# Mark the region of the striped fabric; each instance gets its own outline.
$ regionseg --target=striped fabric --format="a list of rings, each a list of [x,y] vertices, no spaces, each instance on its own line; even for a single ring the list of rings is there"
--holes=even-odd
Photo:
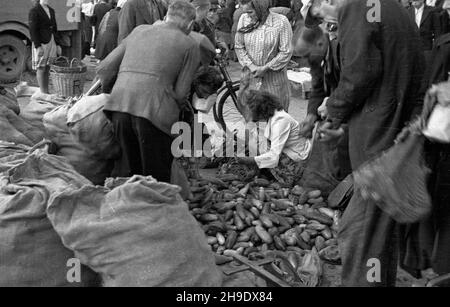
[[[287,76],[287,65],[291,58],[293,52],[292,43],[292,31],[291,26],[288,20],[285,16],[271,12],[268,17],[265,23],[250,33],[241,33],[238,31],[235,38],[235,50],[240,63],[243,67],[247,66],[251,69],[257,66],[262,66],[266,65],[270,68],[262,80],[252,80],[251,88],[261,89],[269,92],[277,96],[287,112],[289,107],[290,91],[289,82]],[[238,25],[238,29],[248,25],[251,21],[247,14],[243,14],[240,19]]]

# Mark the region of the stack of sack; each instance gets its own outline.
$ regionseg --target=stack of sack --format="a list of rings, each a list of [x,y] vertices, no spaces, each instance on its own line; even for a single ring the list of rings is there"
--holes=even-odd
[[[141,177],[109,179],[103,184],[110,171],[111,161],[120,154],[120,149],[114,138],[112,126],[103,113],[103,106],[108,99],[107,95],[84,97],[78,101],[62,100],[53,96],[36,93],[21,111],[13,95],[0,104],[0,114],[4,114],[0,123],[18,123],[24,134],[2,133],[0,145],[0,286],[97,286],[101,282],[106,286],[221,286],[223,275],[216,265],[214,256],[208,245],[204,232],[189,212],[187,204],[180,197],[181,187],[159,182],[150,177]],[[71,265],[77,261],[81,263],[81,280],[74,282],[69,278]],[[57,144],[57,155],[48,154],[49,143]]]
[[[30,99],[28,104],[21,109],[21,117],[32,125],[36,130],[45,132],[44,126],[42,121],[44,114],[51,111],[57,107],[64,105],[70,102],[70,99],[65,99],[61,98],[56,95],[43,94],[38,90],[36,90]]]
[[[108,179],[104,187],[94,186],[70,166],[64,158],[48,154],[42,150],[0,141],[0,260],[0,286],[97,286],[101,283],[105,286],[222,286],[223,276],[215,264],[215,258],[208,245],[203,231],[189,212],[187,204],[179,197],[180,187],[158,182],[150,177],[141,177]],[[78,261],[81,265],[80,281],[70,280],[72,265]]]
[[[41,150],[31,152],[33,148],[0,141],[0,286],[31,286],[35,287],[48,286],[93,286],[97,284],[98,276],[84,265],[80,267],[80,280],[72,283],[67,277],[70,267],[67,266],[71,259],[75,259],[74,252],[64,246],[60,238],[53,228],[46,214],[49,197],[54,193],[64,190],[70,186],[77,187],[90,184],[88,180],[77,173],[63,158],[50,155]]]
[[[32,146],[42,140],[44,137],[43,129],[37,129],[21,116],[19,116],[20,112],[20,108],[15,94],[13,89],[0,87],[0,140],[10,142]]]

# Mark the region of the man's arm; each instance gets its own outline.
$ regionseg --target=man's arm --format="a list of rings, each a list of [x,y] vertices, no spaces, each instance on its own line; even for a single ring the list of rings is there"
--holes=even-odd
[[[446,33],[443,33],[443,29],[442,24],[440,12],[438,9],[436,9],[430,14],[432,14],[431,19],[432,17],[432,29],[434,36],[434,41],[440,36]]]
[[[102,61],[100,63],[97,69],[97,75],[101,82],[103,89],[103,93],[109,93],[111,92],[117,78],[123,58],[125,54],[126,48],[126,40],[125,40],[116,48]]]
[[[307,114],[312,115],[317,117],[318,115],[317,111],[324,99],[327,95],[324,88],[324,78],[323,69],[317,59],[309,62],[311,70],[310,71],[312,78],[311,91],[307,109]]]
[[[184,107],[185,99],[189,94],[194,77],[196,71],[200,65],[200,53],[199,49],[195,43],[193,43],[191,48],[188,49],[185,54],[184,57],[183,65],[178,76],[175,87],[176,100],[181,110]]]
[[[354,110],[363,103],[372,93],[372,89],[380,77],[383,71],[383,61],[381,52],[375,44],[375,40],[379,30],[379,25],[375,22],[369,22],[366,18],[366,13],[369,8],[365,6],[365,2],[354,1],[342,8],[342,12],[339,17],[339,24],[341,69],[340,80],[337,87],[328,100],[327,105],[329,115],[329,119],[333,122],[335,127],[349,118]]]
[[[52,13],[51,14],[53,18],[52,17],[52,21],[54,29],[54,33],[57,33],[58,31],[58,29],[56,19],[56,15],[54,9],[51,9]]]

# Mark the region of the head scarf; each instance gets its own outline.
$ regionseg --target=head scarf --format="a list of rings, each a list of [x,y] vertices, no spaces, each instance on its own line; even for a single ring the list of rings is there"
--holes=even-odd
[[[240,29],[239,32],[243,33],[247,33],[251,32],[257,28],[261,25],[265,23],[270,13],[269,9],[271,4],[271,0],[253,0],[250,2],[253,6],[257,17],[257,21],[253,22],[246,26]]]

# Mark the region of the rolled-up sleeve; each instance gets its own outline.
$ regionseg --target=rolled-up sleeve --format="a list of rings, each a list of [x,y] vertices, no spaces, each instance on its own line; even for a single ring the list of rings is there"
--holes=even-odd
[[[255,157],[255,161],[259,168],[274,168],[278,166],[280,156],[282,152],[289,137],[290,131],[291,130],[289,121],[283,118],[277,118],[271,125],[270,129],[271,129],[269,138],[270,140],[270,150],[262,155]]]

